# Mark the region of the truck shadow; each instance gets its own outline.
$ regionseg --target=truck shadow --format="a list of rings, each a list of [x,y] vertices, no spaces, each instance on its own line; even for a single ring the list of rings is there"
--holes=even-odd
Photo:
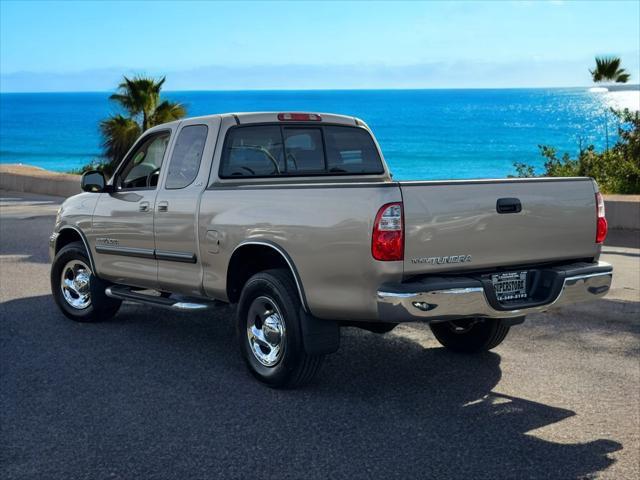
[[[259,471],[261,477],[314,478],[582,478],[602,471],[614,462],[608,455],[623,447],[611,439],[596,439],[583,443],[556,443],[529,434],[534,429],[558,423],[577,414],[573,411],[495,392],[501,380],[500,355],[491,353],[470,357],[451,354],[440,348],[424,348],[419,342],[392,334],[381,336],[346,328],[341,351],[329,357],[317,383],[295,391],[269,390],[249,377],[237,352],[230,307],[209,315],[191,316],[126,304],[114,320],[99,324],[76,324],[59,314],[49,295],[8,301],[0,305],[3,378],[3,394],[0,400],[3,429],[4,472],[19,474],[46,467],[53,478],[74,478],[90,472],[128,478],[132,472],[146,472],[143,476],[168,478],[221,477],[247,478]]]
[[[365,427],[370,441],[394,452],[387,462],[385,473],[402,472],[400,476],[411,477],[418,470],[427,477],[464,478],[580,478],[605,469],[614,461],[606,455],[622,448],[621,444],[607,439],[599,439],[584,443],[555,443],[529,434],[532,430],[554,424],[577,414],[573,411],[495,392],[501,380],[500,355],[491,352],[478,356],[460,356],[439,348],[424,349],[411,341],[353,333],[346,341],[342,352],[331,361],[317,389],[331,396],[340,396],[342,401],[355,405],[363,405],[379,417],[372,426]]]

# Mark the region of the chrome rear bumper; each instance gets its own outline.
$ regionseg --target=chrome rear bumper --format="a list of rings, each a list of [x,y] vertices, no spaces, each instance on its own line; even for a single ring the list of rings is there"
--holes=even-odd
[[[603,261],[596,264],[577,264],[546,270],[545,275],[555,275],[551,281],[556,283],[556,287],[549,287],[549,294],[547,298],[525,301],[508,306],[497,302],[490,282],[477,277],[448,277],[437,282],[423,281],[393,285],[384,285],[377,291],[378,317],[380,321],[389,322],[430,321],[442,321],[463,318],[481,317],[490,318],[513,318],[569,304],[592,300],[603,297],[609,291],[613,273],[612,266]],[[452,288],[428,288],[434,285],[442,286],[443,280],[452,284]]]

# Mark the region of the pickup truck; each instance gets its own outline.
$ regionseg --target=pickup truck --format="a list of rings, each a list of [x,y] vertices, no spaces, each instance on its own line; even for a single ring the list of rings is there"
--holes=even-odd
[[[236,304],[235,324],[241,355],[255,377],[273,387],[291,387],[310,381],[317,372],[324,357],[339,348],[341,326],[358,327],[377,333],[388,332],[401,322],[426,322],[441,345],[456,352],[481,352],[500,345],[511,327],[522,322],[527,314],[603,297],[611,287],[612,267],[598,259],[607,231],[603,199],[591,178],[545,178],[432,181],[394,181],[368,125],[358,118],[322,113],[235,113],[191,118],[157,126],[143,133],[123,159],[108,182],[99,171],[86,172],[82,178],[82,193],[66,200],[60,208],[50,240],[52,294],[61,312],[74,321],[91,322],[112,318],[124,300],[196,313],[225,303]]]

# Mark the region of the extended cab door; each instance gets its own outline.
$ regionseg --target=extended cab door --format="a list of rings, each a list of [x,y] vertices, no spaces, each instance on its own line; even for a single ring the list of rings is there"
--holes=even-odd
[[[198,238],[198,214],[200,197],[206,186],[220,121],[218,117],[208,119],[191,119],[180,123],[172,151],[156,201],[155,216],[155,251],[158,262],[158,279],[159,289],[187,295],[202,295],[202,264],[199,251]]]
[[[153,218],[160,172],[166,156],[172,130],[168,128],[147,134],[140,138],[115,173],[112,184],[114,188],[114,192],[101,194],[94,211],[90,242],[94,250],[94,258],[99,276],[117,283],[156,289],[157,279],[157,262],[154,255]]]

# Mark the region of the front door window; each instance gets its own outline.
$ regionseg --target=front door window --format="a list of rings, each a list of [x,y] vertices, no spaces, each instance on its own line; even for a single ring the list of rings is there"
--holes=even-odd
[[[138,189],[153,189],[157,186],[160,170],[170,137],[169,132],[164,132],[151,136],[142,142],[128,158],[124,166],[116,179],[116,186],[119,190]]]

